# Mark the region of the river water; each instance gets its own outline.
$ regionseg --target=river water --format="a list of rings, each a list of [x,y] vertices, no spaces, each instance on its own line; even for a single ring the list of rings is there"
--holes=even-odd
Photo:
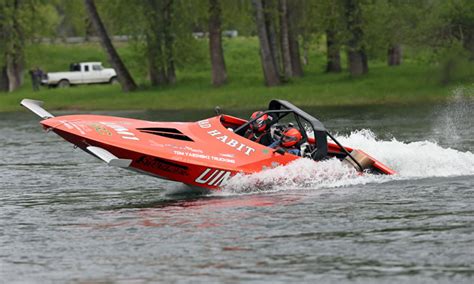
[[[178,196],[169,194],[180,185],[116,168],[109,167],[65,142],[52,133],[44,134],[35,116],[27,111],[0,115],[0,283],[58,283],[243,282],[319,282],[430,283],[434,282],[469,283],[474,282],[474,154],[473,99],[456,97],[445,104],[435,105],[387,107],[340,107],[304,109],[321,119],[344,144],[362,149],[399,172],[396,176],[359,176],[335,160],[316,164],[305,160],[254,175],[233,178],[222,191],[205,196]],[[165,112],[116,112],[107,114],[153,120],[192,120],[212,116],[212,111],[187,113]],[[248,115],[250,110],[232,114]]]

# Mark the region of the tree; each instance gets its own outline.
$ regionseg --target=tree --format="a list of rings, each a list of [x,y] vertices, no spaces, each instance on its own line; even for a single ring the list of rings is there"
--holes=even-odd
[[[166,64],[164,31],[164,22],[162,2],[157,0],[149,0],[147,1],[141,1],[143,12],[142,12],[145,17],[144,24],[142,28],[145,32],[145,48],[146,60],[148,67],[148,75],[152,86],[168,84],[168,78],[166,70]]]
[[[0,90],[7,91],[13,91],[21,86],[23,81],[24,56],[25,36],[23,27],[20,21],[22,8],[25,8],[19,0],[8,0],[2,2],[0,5],[0,48],[1,53],[0,66]]]
[[[164,56],[163,29],[162,21],[163,22],[162,8],[159,1],[156,0],[140,1],[143,6],[143,13],[146,17],[144,28],[145,34],[145,52],[147,60],[148,72],[149,79],[152,86],[167,84],[168,79],[167,79]]]
[[[402,60],[402,49],[401,44],[396,43],[389,45],[387,59],[387,64],[390,66],[397,66],[401,64]]]
[[[136,42],[140,45],[144,45],[142,49],[138,53],[143,53],[148,70],[148,76],[152,86],[172,84],[176,81],[174,52],[175,36],[172,27],[174,4],[172,0],[161,1],[159,0],[147,0],[145,1],[140,1],[136,3],[137,11],[129,12],[135,20],[136,24],[134,28],[128,31],[134,34],[144,33],[144,38],[140,37],[136,37]]]
[[[26,64],[27,58],[25,50],[28,45],[37,43],[37,38],[54,34],[58,22],[58,17],[53,5],[45,1],[21,0],[0,0],[0,91],[13,91],[18,88],[23,84],[24,71]]]
[[[302,2],[295,1],[291,1],[288,7],[288,20],[289,24],[288,35],[288,39],[290,48],[291,66],[293,76],[299,77],[303,76],[303,70],[301,60],[299,43],[298,39],[298,35],[300,34],[298,25],[298,21],[303,11],[304,6],[302,6]]]
[[[137,87],[127,68],[126,67],[115,49],[109,37],[105,27],[98,13],[97,9],[95,5],[94,0],[84,0],[84,4],[88,15],[93,25],[96,30],[101,42],[101,44],[106,52],[110,63],[116,71],[118,76],[118,79],[122,87],[122,90],[126,92],[134,91]]]
[[[264,75],[265,84],[268,86],[273,86],[280,85],[281,81],[278,72],[277,66],[276,66],[272,52],[268,35],[267,26],[265,22],[262,0],[252,0],[252,4],[254,8],[256,26],[257,28],[257,32],[260,44],[260,54],[262,67]]]
[[[7,37],[6,33],[5,24],[5,7],[3,2],[0,2],[0,92],[8,92],[9,88],[9,84],[8,80],[6,64],[5,59],[6,58],[5,54]]]
[[[337,40],[336,33],[338,32],[332,28],[328,28],[326,31],[326,47],[327,59],[326,70],[324,70],[328,73],[338,73],[342,71],[340,57],[340,46]]]
[[[223,52],[222,44],[221,27],[221,9],[220,5],[219,0],[209,0],[209,46],[211,62],[212,74],[212,84],[217,87],[222,85],[226,83],[227,79],[227,74]]]
[[[408,3],[407,1],[393,0],[380,0],[363,4],[361,8],[365,20],[362,26],[364,33],[364,39],[366,51],[372,58],[385,59],[389,66],[397,66],[401,64],[402,60],[402,46],[410,41],[411,34],[414,30],[413,25],[414,20],[412,15],[416,12],[418,3]]]
[[[9,88],[8,76],[6,70],[6,66],[0,66],[0,92],[8,92]]]
[[[174,39],[171,28],[172,21],[173,15],[173,0],[164,1],[163,16],[164,21],[163,22],[163,31],[165,43],[166,68],[166,70],[168,83],[175,84],[176,80],[174,53],[173,49],[174,47]]]
[[[284,74],[287,79],[293,76],[291,52],[290,51],[289,33],[288,16],[288,11],[287,0],[279,0],[280,24],[280,42],[282,58]]]
[[[341,41],[341,30],[343,30],[343,26],[341,28],[342,12],[338,2],[330,1],[325,6],[323,10],[326,16],[325,26],[326,42],[326,58],[327,56],[326,72],[331,73],[338,73],[342,71],[340,55]]]
[[[452,37],[461,42],[462,46],[469,54],[470,59],[474,61],[474,2],[469,0],[459,0],[457,1],[451,1],[446,9],[444,18],[447,24],[450,28],[450,33]]]
[[[237,30],[240,35],[246,36],[250,36],[255,35],[255,22],[254,18],[253,7],[251,1],[221,1],[222,13],[222,17],[221,17],[223,29],[233,30]]]
[[[298,37],[300,33],[298,26],[299,22],[298,18],[301,17],[303,5],[294,1],[280,0],[277,2],[272,0],[251,1],[254,7],[255,19],[260,45],[260,51],[266,84],[270,86],[281,83],[281,76],[285,81],[292,77],[304,75],[300,58]],[[275,22],[275,17],[279,20]],[[283,75],[281,70],[283,68]]]
[[[365,49],[364,36],[362,28],[362,12],[360,4],[358,0],[345,0],[345,12],[347,29],[349,38],[346,44],[348,51],[348,59],[349,71],[352,76],[359,76],[368,73],[368,61]]]
[[[473,76],[474,65],[474,2],[469,0],[453,0],[449,1],[442,1],[426,2],[419,7],[420,12],[417,16],[416,36],[413,43],[420,48],[430,48],[433,52],[431,58],[439,67],[440,83],[445,84],[451,83],[454,80],[471,80]]]
[[[281,77],[281,55],[278,43],[278,36],[275,17],[277,12],[276,7],[274,0],[262,0],[263,13],[264,21],[271,53],[271,57],[279,77]]]
[[[414,15],[412,22],[416,22],[416,29],[415,40],[410,43],[420,47],[428,47],[433,50],[438,54],[442,54],[441,49],[450,49],[452,48],[458,52],[459,45],[470,54],[469,58],[474,59],[474,2],[469,0],[452,0],[448,1],[433,1],[435,2],[426,1],[421,5],[417,5],[418,14]]]
[[[95,32],[91,22],[89,18],[85,14],[85,10],[82,1],[60,0],[53,1],[49,1],[54,8],[56,12],[58,18],[58,22],[55,28],[54,36],[63,38],[70,37],[81,36],[85,36],[85,40],[87,41],[89,36]]]
[[[296,2],[300,4],[299,10],[305,12],[300,12],[296,18],[299,25],[299,29],[303,42],[305,54],[311,43],[320,45],[320,39],[325,39],[326,47],[326,64],[325,71],[338,73],[342,71],[341,64],[340,51],[346,39],[346,29],[344,4],[343,0],[301,0]]]

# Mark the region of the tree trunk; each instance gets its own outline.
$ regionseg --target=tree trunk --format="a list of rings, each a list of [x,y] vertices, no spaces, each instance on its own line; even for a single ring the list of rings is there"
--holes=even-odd
[[[0,3],[0,92],[8,92],[9,86],[8,78],[6,68],[5,61],[4,63],[5,57],[6,57],[4,53],[6,38],[6,33],[4,25],[4,17],[3,15],[5,10],[4,3]]]
[[[159,74],[158,68],[156,63],[152,55],[149,54],[148,59],[148,75],[150,82],[151,86],[158,86],[161,84]]]
[[[94,0],[84,0],[85,7],[89,17],[96,30],[99,37],[102,45],[105,50],[108,57],[110,63],[117,73],[119,82],[121,83],[122,90],[126,92],[132,91],[136,89],[137,87],[127,68],[126,67],[115,49],[109,37],[101,19],[98,13],[95,5]]]
[[[270,46],[271,55],[275,66],[279,76],[281,75],[280,55],[279,50],[278,44],[277,33],[275,27],[274,15],[272,13],[275,7],[273,0],[262,0],[263,15],[265,22],[265,26],[267,33],[268,39]]]
[[[163,63],[163,58],[161,54],[161,41],[155,37],[146,36],[147,40],[147,53],[148,73],[150,82],[152,86],[157,86],[167,84],[167,80],[165,71]],[[158,36],[157,34],[154,36]]]
[[[362,23],[362,15],[358,0],[345,0],[345,6],[346,22],[350,37],[347,43],[348,52],[348,56],[349,70],[352,76],[356,77],[364,74],[368,73],[368,63],[363,42],[363,31],[361,27]]]
[[[23,51],[24,43],[24,35],[19,22],[19,16],[18,14],[21,8],[20,5],[21,5],[19,0],[15,0],[12,7],[11,24],[10,36],[6,39],[8,47],[5,54],[6,64],[6,72],[8,79],[8,90],[11,92],[17,89],[22,85],[23,81],[24,49]]]
[[[303,67],[301,62],[300,49],[298,39],[299,32],[297,26],[298,17],[298,13],[297,13],[300,8],[301,3],[296,1],[291,1],[288,7],[288,18],[289,28],[288,39],[289,43],[292,71],[294,77],[302,77],[304,74]]]
[[[22,85],[23,81],[23,68],[22,59],[19,54],[14,53],[7,56],[7,62],[6,71],[8,79],[9,85],[9,91],[11,92],[17,89]]]
[[[223,53],[221,31],[221,18],[220,20],[221,10],[219,0],[209,0],[209,45],[211,62],[212,72],[212,84],[217,87],[222,85],[226,83],[227,79],[227,75],[224,57]]]
[[[294,78],[295,77],[302,77],[304,74],[303,68],[302,66],[300,52],[299,43],[297,39],[298,38],[293,37],[290,32],[289,40],[290,44],[290,49],[292,68]]]
[[[289,42],[288,38],[289,34],[288,21],[288,17],[287,0],[279,0],[280,24],[280,36],[282,60],[284,73],[285,78],[287,79],[293,76],[291,57]]]
[[[7,74],[7,70],[6,66],[0,66],[0,92],[8,92],[9,88],[9,83]]]
[[[368,62],[367,51],[366,53],[365,48],[366,47],[362,48],[361,53],[363,65],[363,70],[364,74],[367,74],[369,69],[368,68]]]
[[[359,76],[364,74],[367,72],[364,72],[365,68],[364,69],[363,55],[361,52],[357,51],[348,51],[348,56],[349,70],[352,76]]]
[[[149,0],[147,1],[141,1],[142,5],[144,5],[144,12],[147,20],[146,23],[147,24],[145,34],[147,64],[148,66],[148,74],[151,85],[156,86],[168,84],[165,69],[165,62],[163,52],[163,26],[162,24],[163,14],[160,0]]]
[[[393,44],[389,47],[388,52],[388,65],[391,66],[397,66],[401,64],[402,58],[402,49],[400,44]]]
[[[176,76],[174,62],[174,53],[173,49],[174,45],[174,36],[172,35],[171,28],[173,8],[173,0],[169,0],[165,2],[163,13],[164,24],[163,22],[164,30],[165,50],[166,66],[166,70],[167,80],[169,84],[174,84],[176,81]]]
[[[275,86],[281,84],[280,78],[276,67],[274,61],[270,47],[270,44],[268,38],[268,34],[266,28],[263,10],[262,0],[252,0],[252,4],[254,8],[255,18],[260,45],[260,54],[262,67],[264,75],[265,83],[268,86]]]
[[[327,61],[326,72],[331,73],[338,73],[342,71],[340,60],[340,48],[337,42],[335,30],[331,29],[327,29],[326,32],[327,54]]]

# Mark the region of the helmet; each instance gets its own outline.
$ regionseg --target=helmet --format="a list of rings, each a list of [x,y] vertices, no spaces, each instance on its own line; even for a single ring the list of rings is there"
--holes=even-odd
[[[302,140],[302,135],[298,129],[294,128],[288,128],[288,129],[284,131],[282,137],[281,141],[281,145],[284,147],[290,147],[295,145]]]
[[[269,115],[267,114],[260,115],[264,112],[260,111],[256,111],[251,115],[251,119],[253,119],[257,118],[257,119],[253,121],[250,125],[250,129],[251,129],[255,132],[261,132],[265,130],[267,126],[269,118]],[[256,117],[260,116],[259,118]]]

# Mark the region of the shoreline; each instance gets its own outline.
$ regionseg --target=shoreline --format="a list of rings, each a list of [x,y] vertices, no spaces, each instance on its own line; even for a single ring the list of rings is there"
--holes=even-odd
[[[184,107],[177,105],[173,107],[145,107],[135,106],[128,108],[118,108],[114,106],[106,107],[94,107],[93,103],[89,104],[83,102],[79,105],[72,103],[71,105],[63,104],[57,104],[51,101],[36,97],[26,97],[18,99],[17,106],[10,105],[5,108],[0,104],[0,113],[5,114],[23,112],[24,108],[20,105],[21,99],[30,99],[44,101],[44,108],[50,111],[63,112],[67,113],[76,112],[80,113],[93,112],[131,112],[156,111],[170,112],[181,111],[190,112],[194,111],[199,112],[206,111],[210,111],[214,112],[214,108],[217,106],[224,110],[230,110],[233,112],[245,111],[268,106],[265,104],[260,104],[246,107],[240,106],[233,106],[222,104],[211,104],[208,102],[200,107]],[[427,98],[406,100],[394,100],[384,101],[376,100],[372,101],[368,100],[349,103],[339,103],[333,104],[329,103],[313,104],[306,104],[298,100],[292,100],[288,98],[275,97],[269,99],[267,103],[272,99],[280,99],[287,100],[296,105],[302,108],[324,108],[365,107],[389,107],[416,106],[437,105],[448,104],[454,97],[454,95],[443,97],[432,97],[427,100]],[[462,97],[474,100],[474,96],[467,95]]]

